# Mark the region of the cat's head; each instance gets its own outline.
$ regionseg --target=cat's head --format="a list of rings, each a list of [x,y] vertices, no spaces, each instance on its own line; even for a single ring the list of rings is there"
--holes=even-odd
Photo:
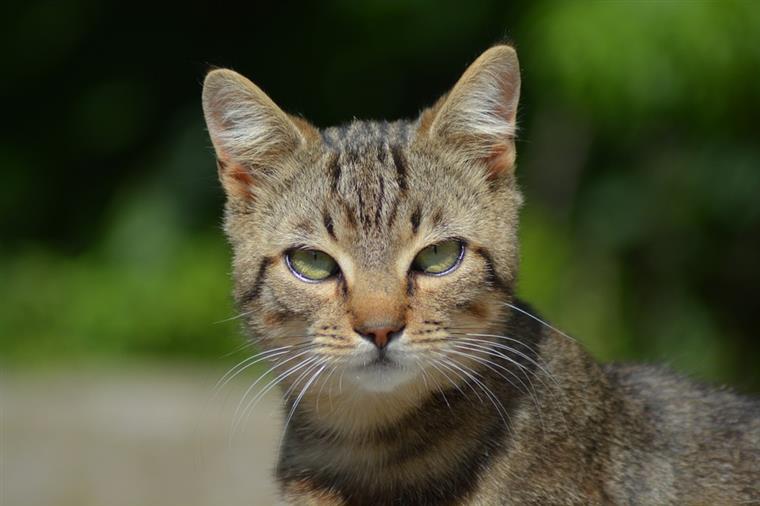
[[[207,125],[217,155],[219,175],[227,196],[225,229],[234,250],[235,298],[251,335],[281,363],[280,373],[296,366],[290,379],[306,371],[335,371],[360,390],[387,391],[437,371],[436,360],[464,333],[489,333],[504,316],[503,302],[510,299],[518,262],[517,217],[521,199],[514,177],[516,113],[520,86],[519,64],[514,49],[500,45],[487,50],[466,71],[450,92],[413,121],[381,122],[356,121],[341,127],[319,130],[301,119],[286,114],[254,84],[231,70],[213,70],[204,82],[203,103]]]

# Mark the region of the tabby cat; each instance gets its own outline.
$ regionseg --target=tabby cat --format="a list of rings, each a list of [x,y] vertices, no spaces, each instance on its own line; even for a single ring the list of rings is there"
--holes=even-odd
[[[215,69],[206,76],[203,92],[204,114],[218,160],[218,173],[227,196],[225,230],[234,251],[234,295],[250,335],[270,361],[274,381],[282,387],[286,425],[275,472],[285,503],[298,505],[707,504],[760,504],[760,403],[725,390],[703,387],[657,367],[597,364],[576,341],[546,323],[514,295],[518,264],[518,212],[523,202],[514,173],[516,116],[521,79],[515,49],[501,44],[486,51],[466,71],[450,92],[412,121],[358,121],[321,131],[302,119],[285,113],[253,83],[231,70]]]

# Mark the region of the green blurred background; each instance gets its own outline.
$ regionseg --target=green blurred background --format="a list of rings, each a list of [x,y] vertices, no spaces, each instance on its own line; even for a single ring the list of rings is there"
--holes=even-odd
[[[0,204],[0,366],[39,370],[95,363],[116,367],[130,361],[225,363],[235,360],[240,334],[230,299],[229,253],[219,226],[223,199],[200,108],[201,81],[209,66],[229,66],[252,78],[284,108],[325,126],[352,119],[412,117],[447,90],[472,59],[491,44],[506,37],[517,45],[523,73],[518,172],[528,198],[522,227],[523,257],[520,291],[542,314],[578,338],[600,359],[661,361],[704,380],[727,382],[744,392],[760,392],[758,324],[760,273],[760,9],[755,2],[562,2],[334,0],[306,4],[279,3],[215,6],[187,3],[174,10],[155,2],[122,4],[79,0],[4,5],[0,33],[4,50]]]

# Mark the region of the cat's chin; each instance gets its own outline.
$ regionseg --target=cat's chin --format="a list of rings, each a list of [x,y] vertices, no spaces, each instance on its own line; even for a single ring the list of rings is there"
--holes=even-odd
[[[393,364],[378,363],[374,363],[353,369],[345,375],[359,390],[376,393],[388,393],[393,391],[415,379],[418,373],[416,371]]]

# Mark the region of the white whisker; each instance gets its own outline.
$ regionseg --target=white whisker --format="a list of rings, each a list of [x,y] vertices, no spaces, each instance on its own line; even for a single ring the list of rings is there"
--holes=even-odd
[[[238,424],[248,417],[251,412],[262,398],[274,388],[286,379],[305,368],[309,367],[320,358],[312,356],[297,364],[292,366],[286,371],[282,373],[272,380],[249,401],[238,420]]]
[[[253,313],[253,310],[249,311],[248,311],[217,321],[213,322],[214,325],[223,323],[235,320],[249,315]]]
[[[287,353],[292,346],[285,346],[263,351],[245,359],[237,364],[229,370],[218,380],[213,389],[213,394],[212,398],[217,395],[222,388],[238,375],[246,369],[259,362]]]
[[[324,370],[327,366],[327,359],[324,358],[317,361],[314,367],[310,367],[308,371],[313,371],[315,368],[320,367],[307,382],[294,402],[287,417],[283,426],[282,432],[280,440],[277,461],[279,461],[279,451],[281,450],[288,426],[295,412],[298,405],[308,389]]]
[[[557,384],[557,382],[553,375],[540,364],[540,363],[529,356],[512,347],[497,343],[492,343],[498,347],[505,349],[523,358],[528,361],[543,372],[548,377]],[[465,333],[466,336],[477,337],[487,337],[507,340],[520,343],[520,341],[507,336],[492,334]]]
[[[310,352],[312,349],[311,347],[299,353],[284,360],[280,360],[257,378],[248,388],[243,395],[237,406],[233,415],[231,439],[233,437],[239,422],[238,417],[245,401],[252,391],[260,381],[273,371],[285,364]],[[272,381],[278,381],[276,379]],[[297,364],[297,366],[302,364]]]
[[[322,384],[318,392],[316,397],[315,412],[319,414],[319,402],[322,396],[322,393],[325,387],[333,373],[337,370],[338,366],[336,363],[322,380]],[[331,406],[332,411],[332,392],[328,390],[328,397],[330,398]]]
[[[572,337],[541,319],[534,315],[510,303],[503,303],[504,305],[525,315],[540,323],[550,329],[571,340],[576,343],[576,340]]]
[[[531,398],[534,404],[543,430],[546,432],[546,426],[543,419],[541,408],[535,388],[535,387],[526,372],[525,376],[528,381],[529,386],[513,371],[491,360],[474,356],[468,353],[457,352],[453,350],[448,350],[453,353],[458,353],[480,363],[494,372],[504,379],[519,391],[520,390],[511,380],[495,369],[498,368],[507,372],[517,379],[525,390],[525,391]],[[461,345],[453,345],[456,348],[503,358],[522,367],[508,357],[498,352]]]
[[[491,402],[507,428],[510,425],[507,420],[509,416],[498,397],[481,381],[476,377],[478,373],[467,367],[462,364],[458,364],[453,360],[449,361],[449,365],[459,370],[474,382],[486,395]],[[504,418],[505,414],[507,418]]]
[[[457,374],[455,370],[452,370],[442,359],[434,360],[429,363],[437,370],[460,392],[462,396],[469,400],[469,396],[466,395],[464,391],[459,384],[454,381],[441,369],[437,366],[444,367],[451,372],[458,378],[459,378],[471,388],[480,402],[483,403],[482,399],[479,394],[461,375]],[[442,355],[440,352],[438,355]]]
[[[539,363],[515,349],[506,345],[488,340],[480,339],[467,338],[457,335],[457,339],[462,340],[473,346],[478,346],[486,348],[490,348],[495,347],[522,356],[533,364],[540,371],[552,381],[551,385],[545,381],[542,375],[535,375],[544,387],[546,387],[546,392],[556,400],[556,396],[561,394],[561,385],[550,371],[541,366]],[[526,369],[524,365],[520,364],[510,357],[501,354],[499,355],[521,368],[521,370]],[[490,335],[483,336],[498,338],[504,338],[513,341],[517,341],[506,336]],[[567,424],[564,420],[564,415],[562,415],[565,426],[567,431]],[[466,334],[469,335],[480,335],[478,334]],[[527,378],[527,372],[523,372],[525,373]]]

